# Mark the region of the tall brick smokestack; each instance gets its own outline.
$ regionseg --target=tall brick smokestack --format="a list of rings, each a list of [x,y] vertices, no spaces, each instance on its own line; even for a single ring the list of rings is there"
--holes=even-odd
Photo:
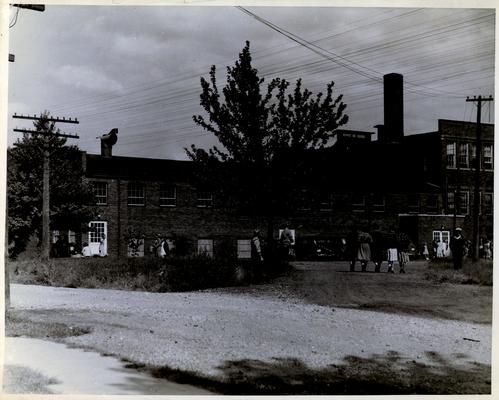
[[[382,131],[382,135],[379,139],[384,142],[400,142],[404,135],[404,121],[403,98],[403,75],[395,73],[385,74],[383,78],[384,84],[384,125]]]

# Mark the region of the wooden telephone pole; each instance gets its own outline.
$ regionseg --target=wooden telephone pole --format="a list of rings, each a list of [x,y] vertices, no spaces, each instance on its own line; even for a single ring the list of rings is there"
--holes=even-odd
[[[472,240],[473,256],[473,260],[476,261],[479,259],[479,241],[480,231],[479,227],[480,213],[480,193],[481,179],[482,157],[482,140],[481,117],[482,102],[486,102],[493,101],[493,97],[484,98],[481,96],[474,96],[473,99],[467,97],[466,102],[477,102],[477,116],[476,139],[476,157],[475,174],[474,191],[473,214],[473,236]]]
[[[42,253],[41,255],[43,259],[48,259],[50,255],[50,183],[49,179],[50,175],[50,153],[48,143],[49,137],[79,138],[79,136],[41,130],[17,129],[17,128],[13,131],[32,134],[40,134],[46,137],[45,145],[43,149],[43,176],[42,219]],[[80,124],[77,119],[40,116],[26,116],[14,114],[12,118],[21,119],[25,119],[45,122],[59,122],[63,123]]]

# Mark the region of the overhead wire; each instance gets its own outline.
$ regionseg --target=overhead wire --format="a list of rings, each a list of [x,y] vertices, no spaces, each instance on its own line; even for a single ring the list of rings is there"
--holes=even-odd
[[[132,127],[140,128],[141,124],[140,120],[142,116],[155,116],[158,121],[146,126],[152,128],[174,123],[176,127],[181,128],[186,135],[193,125],[192,118],[192,112],[188,113],[189,107],[199,95],[199,75],[193,72],[192,76],[184,77],[183,82],[186,84],[197,77],[196,85],[184,85],[184,89],[168,90],[168,86],[181,84],[182,80],[173,78],[165,80],[163,85],[152,82],[147,86],[137,85],[130,94],[129,87],[121,96],[122,101],[116,102],[120,97],[111,94],[98,101],[94,99],[82,102],[81,110],[85,110],[84,116],[95,120],[91,123],[96,127],[103,120],[112,121],[114,115],[120,112],[127,112],[126,122],[140,119]],[[381,80],[381,76],[373,79],[375,68],[366,69],[356,61],[358,65],[352,64],[340,59],[342,63],[347,65],[364,73],[362,80],[349,77],[344,73],[338,74],[341,79],[334,79],[338,82],[343,81],[336,87],[356,89],[350,96],[354,101],[347,102],[350,110],[354,109],[356,105],[377,98],[380,94],[380,85],[375,89],[365,83],[369,81],[378,84]],[[298,61],[291,66],[281,63],[281,68],[274,62],[261,69],[263,74],[280,73],[279,70],[294,77],[306,76],[314,85],[320,84],[321,80],[316,80],[322,72],[337,71],[344,66],[335,62],[333,67],[329,58],[324,58],[320,50],[316,48],[321,60],[312,61],[309,59],[301,65]],[[444,72],[445,64],[436,60],[433,64],[426,67],[428,71],[436,71],[437,67]],[[470,72],[458,72],[446,78],[450,80],[465,77]],[[396,46],[404,45],[402,40],[389,47],[383,47],[382,51],[395,51]],[[431,92],[419,84],[419,93],[437,95],[431,86]],[[367,57],[372,49],[361,49],[357,48],[358,54]],[[160,112],[153,110],[152,105],[161,105],[164,111]],[[296,51],[302,44],[295,42],[297,46],[293,49],[288,49],[285,51]],[[419,94],[416,90],[408,90],[408,95]],[[167,95],[160,93],[161,88],[169,91]],[[472,23],[461,29],[465,29],[476,26]],[[265,58],[269,59],[275,55],[271,52]],[[423,40],[432,40],[432,36],[426,36]],[[178,125],[184,118],[186,123]],[[334,57],[337,53],[331,53],[330,58]],[[464,83],[472,80],[463,79]],[[405,56],[400,52],[400,58]],[[417,68],[416,62],[413,69]],[[305,55],[300,59],[306,59]],[[421,83],[427,85],[427,81]],[[168,111],[163,107],[169,107]],[[144,138],[143,143],[148,139]],[[144,130],[144,134],[149,134]]]

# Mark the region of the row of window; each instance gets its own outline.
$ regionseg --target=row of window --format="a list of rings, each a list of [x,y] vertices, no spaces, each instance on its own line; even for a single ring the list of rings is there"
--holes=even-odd
[[[351,209],[355,212],[366,212],[368,204],[372,212],[385,212],[385,196],[377,193],[369,195],[369,202],[366,195],[358,194],[353,195],[351,203]],[[439,207],[438,195],[435,194],[427,195],[424,208],[421,203],[421,199],[419,194],[409,194],[407,200],[407,212],[419,212],[423,211],[432,212],[436,212]],[[454,212],[457,203],[457,208],[456,212],[460,214],[469,214],[469,191],[460,191],[456,200],[457,195],[451,190],[447,196],[447,212]],[[127,204],[131,206],[145,206],[145,185],[141,183],[129,183],[127,190]],[[176,187],[168,184],[161,184],[159,194],[159,205],[166,207],[176,207],[177,203],[177,194]],[[108,201],[107,182],[93,182],[95,198],[98,205],[107,205]],[[196,203],[197,207],[204,208],[209,208],[213,206],[213,193],[206,191],[197,191]],[[322,211],[332,210],[333,206],[333,194],[324,194],[319,197],[319,209]],[[484,207],[484,212],[488,214],[492,213],[493,198],[491,193],[485,193],[482,197],[482,207]],[[311,201],[304,195],[299,203],[298,210],[311,210]]]
[[[476,168],[476,145],[472,143],[451,142],[446,144],[446,159],[448,168]],[[491,170],[493,169],[493,145],[484,145],[482,152],[482,164],[481,168]]]
[[[452,213],[456,212],[457,214],[466,215],[470,213],[470,193],[467,191],[449,191],[447,194],[447,212]],[[485,215],[492,215],[493,211],[493,193],[480,193],[480,214]]]
[[[145,192],[145,185],[142,183],[129,183],[127,189],[127,204],[130,206],[145,206],[146,199]],[[175,186],[167,184],[161,184],[159,192],[159,205],[166,207],[177,207],[177,191]],[[94,182],[92,183],[96,205],[108,205],[108,186],[106,182]],[[213,193],[206,191],[197,191],[197,207],[204,208],[208,208],[213,206]]]
[[[455,213],[465,215],[469,214],[470,210],[470,195],[469,191],[463,190],[460,191],[452,190],[447,193],[447,213]],[[439,196],[435,194],[427,195],[426,200],[423,206],[420,195],[416,194],[409,194],[407,200],[407,210],[409,213],[430,212],[436,212],[439,208]],[[493,209],[493,193],[481,193],[480,202],[481,208],[480,213],[486,215],[492,215]],[[371,199],[370,206],[372,211],[377,212],[385,212],[385,200],[383,195],[374,195]],[[365,212],[367,208],[366,196],[362,195],[355,195],[352,204],[352,210],[355,212]]]
[[[145,256],[145,252],[144,239],[140,238],[133,238],[128,240],[128,252],[127,250],[128,257],[141,257]],[[199,239],[197,242],[197,253],[209,257],[213,257],[214,252],[213,239]],[[251,258],[251,243],[250,239],[239,239],[237,242],[237,257],[240,259],[247,259]],[[166,239],[171,251],[175,246],[175,243],[171,240]]]

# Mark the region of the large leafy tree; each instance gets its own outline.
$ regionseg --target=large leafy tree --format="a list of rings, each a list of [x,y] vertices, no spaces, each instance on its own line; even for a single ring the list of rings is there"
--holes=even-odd
[[[233,200],[242,212],[263,216],[267,219],[269,239],[272,238],[274,217],[278,215],[285,215],[295,204],[301,186],[310,175],[310,153],[329,144],[334,130],[347,122],[348,118],[344,113],[346,105],[342,101],[342,96],[333,97],[334,81],[328,84],[325,93],[314,94],[302,86],[301,80],[297,81],[292,90],[288,81],[278,78],[272,79],[266,86],[251,63],[250,45],[247,41],[234,66],[227,68],[227,83],[220,93],[217,83],[215,65],[210,69],[209,80],[201,77],[201,88],[200,103],[207,114],[193,116],[195,123],[216,136],[221,145],[207,150],[193,146],[186,150],[190,158],[198,164],[204,181],[224,194],[224,198]]]
[[[8,198],[8,228],[9,256],[14,257],[24,250],[32,235],[41,238],[42,226],[43,163],[43,153],[45,148],[50,152],[50,230],[64,230],[69,229],[78,231],[83,223],[91,219],[95,209],[91,206],[93,198],[90,186],[85,182],[81,151],[75,146],[66,146],[66,139],[52,135],[58,132],[54,123],[43,118],[34,122],[35,131],[41,133],[25,134],[8,150],[7,192]],[[49,117],[46,112],[43,117]]]

